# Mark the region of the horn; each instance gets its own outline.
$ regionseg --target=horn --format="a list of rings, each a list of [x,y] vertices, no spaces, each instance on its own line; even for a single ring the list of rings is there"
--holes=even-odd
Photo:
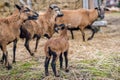
[[[100,0],[98,0],[98,8],[100,8]]]
[[[26,4],[23,0],[19,0],[21,4],[26,5]]]
[[[48,6],[52,9],[58,6],[55,4],[51,4]]]
[[[21,4],[24,4],[22,5],[26,6],[31,9],[32,8],[31,3],[32,5],[31,0],[27,0],[27,5],[23,0],[19,0]]]
[[[30,9],[32,8],[32,4],[31,0],[27,0],[27,4]]]
[[[35,13],[37,18],[39,15],[36,11]]]

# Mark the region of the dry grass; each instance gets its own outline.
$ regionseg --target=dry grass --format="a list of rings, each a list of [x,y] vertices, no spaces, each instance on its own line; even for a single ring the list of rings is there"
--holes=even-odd
[[[70,72],[68,73],[64,72],[64,70],[60,70],[59,67],[59,62],[57,62],[57,69],[59,70],[60,76],[59,78],[54,77],[53,74],[51,67],[52,66],[49,67],[50,75],[51,76],[45,77],[44,72],[44,60],[45,60],[43,47],[45,42],[48,40],[46,38],[42,38],[40,41],[39,46],[37,53],[35,53],[35,57],[31,57],[24,47],[24,41],[22,40],[19,41],[17,51],[17,57],[16,55],[17,63],[15,64],[11,64],[13,65],[13,69],[9,71],[7,71],[4,67],[4,65],[0,64],[0,80],[120,80],[120,25],[120,17],[119,13],[113,13],[111,14],[107,14],[106,16],[106,20],[108,20],[108,27],[102,27],[100,32],[97,33],[93,39],[93,40],[85,42],[82,42],[82,39],[80,31],[76,31],[74,32],[75,38],[74,40],[69,40],[70,45],[69,54],[69,64]],[[9,58],[11,62],[12,60],[12,44],[11,43],[8,47],[9,54]],[[33,41],[30,46],[33,50],[35,42],[35,41]],[[88,31],[86,31],[86,37],[90,36],[90,32]],[[57,35],[56,33],[55,36]]]

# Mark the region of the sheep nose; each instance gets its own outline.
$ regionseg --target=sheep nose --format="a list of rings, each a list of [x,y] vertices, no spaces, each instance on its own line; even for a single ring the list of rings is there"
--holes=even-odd
[[[35,20],[37,20],[39,16],[39,14],[35,12],[34,12],[33,16],[30,16],[30,19]]]
[[[36,11],[34,17],[39,17],[39,15]]]
[[[101,19],[104,19],[104,15],[103,16],[102,14]]]
[[[57,17],[62,17],[63,15],[63,13],[58,13]]]

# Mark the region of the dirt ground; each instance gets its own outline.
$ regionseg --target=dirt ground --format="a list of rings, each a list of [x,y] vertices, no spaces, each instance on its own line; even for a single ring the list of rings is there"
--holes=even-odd
[[[60,71],[59,66],[59,62],[57,62],[57,70],[59,70],[60,76],[59,78],[54,77],[52,71],[50,66],[49,68],[50,72],[50,76],[46,77],[45,78],[44,71],[44,59],[45,61],[44,52],[44,45],[47,40],[46,38],[41,38],[38,48],[38,50],[35,54],[35,57],[31,57],[27,51],[24,46],[24,40],[20,40],[18,43],[17,48],[17,53],[16,58],[17,62],[16,64],[12,64],[13,68],[11,71],[9,71],[5,70],[4,65],[0,65],[0,80],[6,80],[4,79],[13,80],[24,80],[22,79],[29,80],[120,80],[120,13],[106,13],[105,21],[106,19],[108,22],[108,26],[106,27],[101,27],[100,31],[99,32],[95,34],[95,36],[92,40],[84,42],[82,40],[81,32],[79,31],[74,31],[75,39],[73,40],[72,41],[71,36],[69,32],[68,31],[69,37],[70,48],[69,51],[69,66],[70,72],[68,73],[63,72],[65,71]],[[12,50],[12,44],[11,44],[7,46],[8,50],[10,63],[12,63],[12,55],[13,57]],[[35,42],[35,40],[32,40],[30,44],[31,49],[34,50]],[[91,32],[87,30],[85,31],[86,35],[86,41],[91,34]],[[0,50],[0,57],[2,53]],[[55,34],[54,36],[58,35],[59,34]],[[26,65],[31,65],[26,67]]]

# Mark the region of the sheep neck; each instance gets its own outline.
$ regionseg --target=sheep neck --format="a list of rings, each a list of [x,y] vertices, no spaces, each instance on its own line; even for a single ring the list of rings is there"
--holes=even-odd
[[[20,14],[18,10],[15,10],[12,15],[7,17],[7,18],[0,19],[0,24],[4,23],[8,25],[15,24],[17,23],[17,26],[19,23],[19,25],[23,23],[24,21],[19,18]]]
[[[61,31],[60,37],[64,38],[64,39],[68,40],[67,32],[67,28],[65,28],[65,29]]]
[[[24,22],[24,20],[22,19],[20,19],[20,14],[19,10],[15,10],[13,14],[14,15],[12,15],[8,18],[14,18],[12,19],[13,20],[9,19],[10,21],[9,22],[14,24],[15,25],[16,25],[17,29],[18,27],[19,29]],[[18,24],[16,24],[16,23],[17,23]]]
[[[98,12],[95,8],[94,10],[90,10],[88,11],[89,15],[90,23],[93,23],[98,17]]]
[[[51,21],[49,22],[53,21],[54,22],[56,15],[55,16],[52,9],[51,11],[50,7],[46,12],[45,15],[46,20],[48,20],[48,22]]]

